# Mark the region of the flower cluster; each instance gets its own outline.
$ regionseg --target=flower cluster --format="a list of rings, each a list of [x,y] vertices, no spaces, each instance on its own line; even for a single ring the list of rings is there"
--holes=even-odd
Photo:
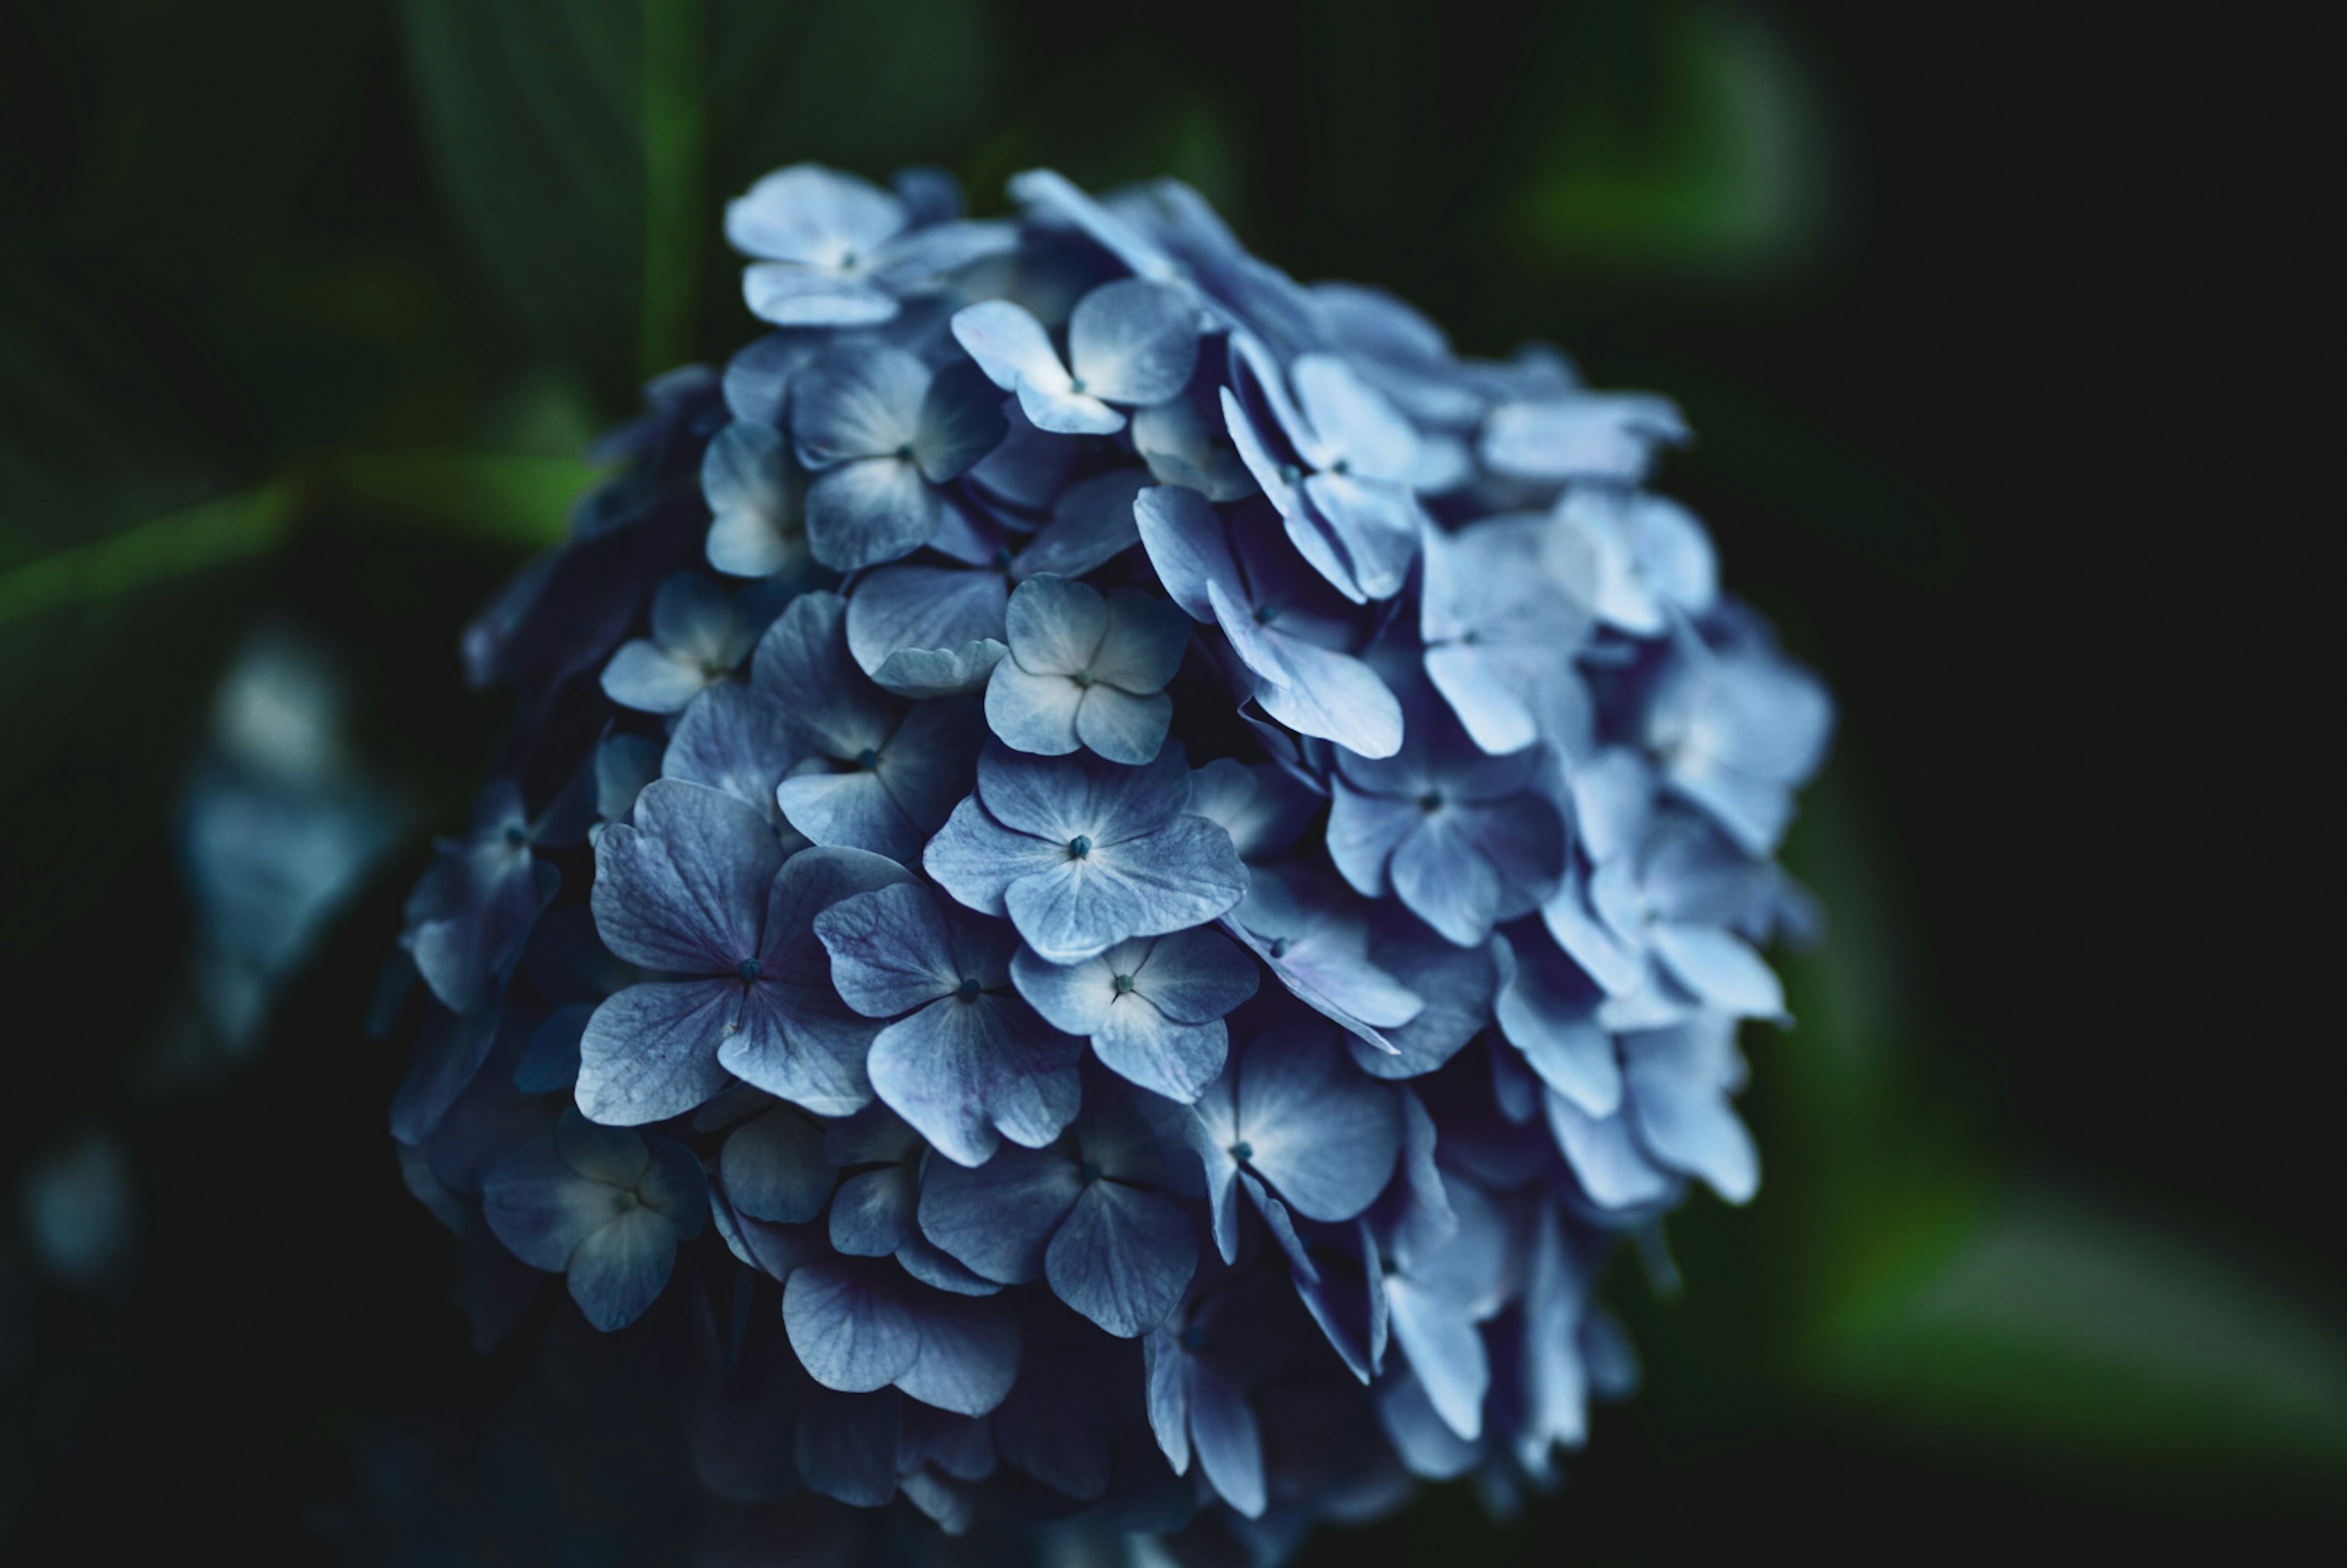
[[[774,327],[724,367],[664,377],[566,545],[510,584],[468,635],[472,675],[518,686],[525,720],[466,837],[446,843],[409,906],[405,947],[431,997],[392,1122],[411,1184],[477,1255],[467,1293],[486,1336],[522,1311],[531,1280],[559,1273],[588,1323],[709,1343],[693,1453],[705,1486],[742,1505],[809,1494],[870,1510],[901,1498],[951,1533],[1061,1521],[1277,1557],[1319,1518],[1368,1518],[1424,1479],[1475,1474],[1493,1499],[1552,1482],[1556,1451],[1583,1441],[1587,1397],[1627,1385],[1629,1351],[1591,1293],[1602,1260],[1701,1183],[1740,1204],[1758,1180],[1754,1145],[1736,1115],[1738,1020],[1784,1015],[1761,946],[1809,916],[1771,857],[1831,724],[1826,694],[1720,587],[1705,529],[1644,483],[1685,427],[1665,400],[1590,391],[1553,351],[1475,363],[1399,301],[1351,284],[1302,285],[1246,253],[1194,191],[1164,182],[1099,201],[1048,171],[1015,179],[1016,221],[969,221],[949,180],[913,170],[890,190],[803,165],[765,178],[728,210],[751,309]]]

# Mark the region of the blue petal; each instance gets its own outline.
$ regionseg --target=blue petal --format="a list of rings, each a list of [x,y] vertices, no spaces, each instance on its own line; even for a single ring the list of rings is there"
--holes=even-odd
[[[1194,1356],[1185,1358],[1187,1400],[1190,1431],[1201,1468],[1216,1493],[1249,1520],[1262,1516],[1267,1502],[1261,1439],[1254,1414],[1235,1381]]]
[[[1130,1082],[1184,1104],[1194,1101],[1223,1070],[1227,1057],[1227,1030],[1220,1018],[1202,1023],[1183,1023],[1167,1019],[1157,1007],[1138,995],[1121,998],[1092,1038],[1095,1053],[1103,1064]]]
[[[1059,1297],[1112,1335],[1129,1338],[1148,1331],[1164,1319],[1180,1299],[1196,1268],[1196,1227],[1186,1213],[1163,1198],[1103,1179],[1088,1184],[1049,1245],[1046,1275]]]
[[[969,698],[938,698],[917,702],[880,748],[873,769],[907,820],[922,837],[939,828],[957,804],[966,797],[972,784],[972,763],[986,731],[981,704]],[[912,849],[897,858],[910,860]]]
[[[1414,801],[1358,792],[1340,779],[1334,787],[1326,839],[1331,860],[1355,890],[1370,898],[1386,895],[1388,868],[1395,849],[1419,827],[1427,814]]]
[[[1758,1184],[1758,1155],[1750,1136],[1727,1102],[1727,1089],[1740,1074],[1734,1054],[1733,1022],[1715,1016],[1676,1029],[1629,1037],[1624,1045],[1625,1088],[1640,1139],[1655,1156],[1674,1168],[1702,1177],[1727,1202],[1740,1204],[1751,1198]]]
[[[984,703],[989,727],[1005,744],[1025,753],[1054,756],[1073,753],[1081,745],[1076,724],[1088,693],[1065,675],[1031,672],[1019,664],[1014,655],[1000,660],[990,671]]]
[[[1461,1440],[1435,1409],[1427,1390],[1407,1366],[1391,1369],[1377,1385],[1378,1411],[1384,1432],[1410,1473],[1422,1479],[1439,1481],[1454,1479],[1472,1470],[1484,1456],[1482,1444]]]
[[[1009,428],[998,397],[987,387],[984,378],[967,366],[953,366],[937,374],[921,403],[913,454],[922,477],[934,485],[948,484],[986,456],[1003,441]]]
[[[743,270],[743,298],[748,310],[763,320],[784,327],[849,327],[886,322],[898,313],[898,302],[886,291],[868,282],[785,263],[755,262]]]
[[[1077,738],[1093,753],[1116,763],[1137,765],[1153,761],[1165,742],[1174,711],[1172,698],[1162,692],[1138,697],[1107,684],[1096,684],[1081,693],[1073,725]]]
[[[1484,464],[1510,477],[1536,481],[1600,481],[1635,484],[1645,477],[1657,446],[1683,442],[1688,433],[1677,408],[1666,399],[1648,395],[1579,395],[1561,399],[1503,404],[1487,416],[1478,447]]]
[[[1224,830],[1202,818],[1179,816],[1143,835],[1118,841],[1097,838],[1084,857],[1070,856],[1059,867],[1014,880],[1004,895],[1004,904],[1020,934],[1042,957],[1055,962],[1073,962],[1133,937],[1162,934],[1214,918],[1236,904],[1246,890],[1247,874]]]
[[[823,1129],[792,1109],[776,1106],[738,1127],[728,1135],[720,1155],[720,1173],[729,1198],[744,1214],[771,1223],[805,1224],[815,1218],[830,1196],[836,1173],[823,1157]]]
[[[1395,892],[1409,908],[1451,941],[1463,947],[1486,940],[1502,908],[1502,885],[1498,867],[1481,852],[1481,845],[1464,829],[1463,813],[1453,807],[1426,815],[1396,846],[1390,866]]]
[[[1040,430],[1069,435],[1108,435],[1122,428],[1126,417],[1105,403],[1088,395],[1051,389],[1034,381],[1022,379],[1017,390],[1018,404],[1027,419]]]
[[[928,542],[939,530],[943,505],[911,459],[889,456],[850,460],[819,474],[811,483],[806,498],[806,529],[812,553],[825,565],[844,571],[896,560]]]
[[[1006,644],[1007,583],[999,572],[901,563],[875,569],[858,579],[846,612],[846,642],[866,674],[876,675],[898,654],[918,651],[950,652],[979,643]]]
[[[1094,680],[1142,697],[1161,691],[1176,675],[1189,641],[1189,624],[1175,606],[1153,595],[1130,589],[1115,590],[1108,599],[1109,623],[1089,666]]]
[[[873,252],[904,229],[907,220],[903,201],[860,179],[814,163],[801,163],[770,173],[726,205],[725,231],[729,242],[746,255],[821,267],[842,267]]]
[[[1213,622],[1218,614],[1210,596],[1210,585],[1221,583],[1229,593],[1239,592],[1239,578],[1221,518],[1201,495],[1184,487],[1162,486],[1140,490],[1133,503],[1136,526],[1151,562],[1166,590],[1194,621]]]
[[[991,1158],[971,1169],[943,1162],[931,1163],[923,1184],[917,1211],[920,1228],[928,1240],[979,1274],[1004,1284],[1023,1283],[1041,1276],[1048,1241],[1084,1190],[1073,1165],[1059,1155],[1011,1146],[999,1149]]]
[[[984,1415],[1000,1404],[1017,1379],[1020,1348],[1018,1323],[1002,1302],[956,1296],[907,1286],[920,1335],[920,1349],[913,1364],[895,1380],[900,1390],[928,1405],[966,1416]]]
[[[904,814],[876,773],[865,770],[838,773],[808,772],[784,780],[775,792],[780,810],[793,828],[818,845],[850,847],[907,861],[921,845],[921,832]]]
[[[1622,1080],[1611,1034],[1596,1020],[1596,1009],[1603,997],[1573,963],[1549,944],[1529,937],[1514,946],[1516,973],[1497,1001],[1496,1017],[1506,1038],[1521,1051],[1547,1085],[1592,1117],[1610,1117],[1621,1103]]]
[[[768,887],[783,858],[772,829],[759,811],[724,794],[688,782],[662,779],[647,786],[638,799],[632,825],[614,824],[598,840],[593,906],[599,934],[616,956],[648,968],[703,975],[730,969],[758,951],[760,922]]]
[[[989,815],[1006,828],[1064,846],[1081,834],[1097,845],[1114,845],[1149,834],[1176,816],[1187,798],[1187,765],[1178,747],[1168,748],[1152,764],[1133,768],[1081,758],[1061,762],[1028,758],[998,746],[989,746],[979,760],[978,795]]]
[[[1297,356],[1288,374],[1299,408],[1321,450],[1314,455],[1315,466],[1326,468],[1341,460],[1347,471],[1373,479],[1405,481],[1416,466],[1418,436],[1409,422],[1339,356],[1315,352]]]
[[[626,1212],[586,1237],[572,1255],[567,1276],[569,1292],[593,1327],[607,1332],[626,1327],[650,1307],[668,1280],[674,1258],[679,1232],[669,1220],[646,1206]]]
[[[706,548],[709,563],[718,570],[738,577],[764,578],[794,569],[803,562],[806,548],[802,519],[801,487],[780,433],[769,425],[736,420],[719,432],[705,452],[702,470],[702,491],[712,515]]]
[[[1553,1090],[1543,1093],[1542,1102],[1553,1136],[1591,1200],[1602,1207],[1617,1209],[1645,1206],[1671,1197],[1676,1185],[1670,1175],[1655,1165],[1635,1143],[1624,1112],[1602,1120],[1591,1117]]]
[[[1136,941],[1078,964],[1061,966],[1041,959],[1032,949],[1022,947],[1013,958],[1010,973],[1020,992],[1048,1022],[1069,1033],[1089,1035],[1102,1026],[1120,997],[1114,983],[1120,960],[1136,969],[1147,945]]]
[[[1785,999],[1777,977],[1757,952],[1739,937],[1718,927],[1664,921],[1654,925],[1649,935],[1655,949],[1671,973],[1707,1003],[1733,1016],[1779,1019],[1785,1015]]]
[[[532,1142],[505,1157],[487,1173],[483,1184],[483,1216],[499,1241],[524,1263],[549,1273],[567,1269],[573,1252],[587,1237],[620,1215],[620,1188],[580,1176],[560,1160],[550,1138]]]
[[[1389,905],[1380,906],[1371,949],[1372,960],[1404,982],[1426,1004],[1411,1020],[1383,1030],[1391,1054],[1354,1047],[1351,1052],[1358,1065],[1375,1077],[1410,1078],[1440,1068],[1491,1020],[1493,999],[1501,984],[1501,966],[1489,943],[1460,948]]]
[[[1129,279],[1095,288],[1078,302],[1070,319],[1070,354],[1074,373],[1090,395],[1116,403],[1139,406],[1162,403],[1178,395],[1188,382],[1197,359],[1197,308],[1184,292],[1140,279]]]
[[[911,1232],[917,1193],[913,1173],[905,1166],[891,1166],[853,1173],[842,1180],[832,1200],[828,1232],[833,1246],[843,1255],[880,1258],[894,1254]]]
[[[1241,1056],[1236,1068],[1237,1133],[1251,1149],[1245,1163],[1270,1181],[1287,1203],[1308,1218],[1332,1223],[1355,1217],[1378,1196],[1393,1171],[1401,1145],[1402,1115],[1392,1088],[1358,1073],[1325,1035],[1298,1032],[1272,1044],[1260,1038]]]
[[[738,682],[727,681],[708,688],[684,710],[660,764],[664,775],[712,788],[751,806],[771,822],[775,811],[775,787],[794,761],[785,712],[774,700]]]
[[[936,1246],[917,1231],[906,1238],[894,1255],[898,1264],[916,1279],[933,1287],[958,1295],[979,1296],[998,1294],[1003,1286],[972,1270]]]
[[[1069,376],[1040,323],[1023,307],[1006,300],[993,300],[973,304],[956,313],[951,322],[951,333],[995,385],[1007,392],[1015,392],[1024,384],[1031,381],[1049,390],[1066,391]]]
[[[1083,479],[1068,487],[1052,506],[1051,519],[1019,554],[1012,564],[1013,574],[1021,579],[1047,572],[1072,578],[1089,574],[1136,543],[1140,537],[1133,506],[1147,479],[1133,469],[1118,468]]]
[[[812,468],[825,468],[848,460],[894,458],[908,451],[919,436],[922,406],[933,379],[931,371],[913,355],[897,348],[880,346],[840,347],[826,353],[793,385],[792,434],[804,461]]]
[[[729,1077],[716,1058],[745,1001],[739,979],[714,979],[683,982],[652,982],[628,988],[599,1006],[580,1040],[581,1066],[575,1091],[579,1109],[599,1122],[627,1127],[659,1121],[691,1111],[719,1092]]]
[[[946,920],[932,892],[907,882],[844,899],[815,917],[813,928],[831,956],[833,980],[844,1000],[870,1018],[893,1018],[954,993],[964,980],[953,961]]]
[[[1210,927],[1199,927],[1162,937],[1148,948],[1133,971],[1136,993],[1147,998],[1170,1019],[1185,1023],[1202,1023],[1220,1019],[1255,994],[1260,973],[1255,961],[1226,937]]]
[[[1243,857],[1251,861],[1284,852],[1300,835],[1319,803],[1284,771],[1271,763],[1249,765],[1230,758],[1215,758],[1193,772],[1187,810],[1222,825]]]
[[[845,762],[885,744],[903,716],[904,705],[883,693],[866,679],[849,651],[848,603],[832,592],[813,592],[796,597],[762,638],[753,658],[753,686],[783,704],[794,743],[802,754],[819,754]]]
[[[1404,1275],[1386,1282],[1392,1331],[1438,1414],[1460,1439],[1471,1440],[1481,1434],[1481,1406],[1491,1380],[1490,1363],[1478,1327],[1455,1301],[1423,1288]]]
[[[1181,1348],[1178,1326],[1165,1322],[1143,1338],[1146,1412],[1153,1433],[1176,1476],[1188,1472],[1191,1455],[1188,1428],[1187,1379],[1187,1354]]]
[[[846,1392],[869,1392],[890,1385],[909,1370],[921,1350],[921,1336],[915,1311],[907,1299],[912,1288],[886,1260],[836,1259],[809,1263],[794,1271],[785,1284],[782,1314],[792,1346],[809,1374],[825,1388]]]
[[[1109,631],[1110,617],[1106,599],[1088,584],[1047,573],[1029,579],[1010,596],[1006,613],[1007,637],[1012,658],[1030,673],[1067,676],[1089,671]]]
[[[647,639],[638,639],[620,645],[606,666],[600,680],[603,692],[615,704],[644,712],[666,714],[678,712],[710,684],[714,676],[697,662],[679,658]]]
[[[1080,1092],[1076,1069],[1081,1043],[1051,1029],[1016,998],[987,994],[967,1001],[949,996],[881,1030],[866,1062],[876,1092],[948,1157],[966,1165],[979,1165],[998,1148],[998,1133],[1031,1148],[1053,1140],[1077,1112]]]
[[[1003,827],[983,810],[975,795],[956,807],[943,828],[929,842],[922,856],[923,866],[940,886],[967,907],[999,917],[1006,916],[1005,894],[1014,881],[1055,867],[1069,858],[1065,844],[1055,844]]]

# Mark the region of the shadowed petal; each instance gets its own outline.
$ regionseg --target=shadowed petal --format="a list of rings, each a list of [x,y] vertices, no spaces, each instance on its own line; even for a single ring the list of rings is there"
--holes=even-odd
[[[888,1276],[896,1266],[879,1261],[837,1259],[808,1263],[793,1271],[784,1287],[783,1316],[791,1344],[808,1373],[825,1388],[846,1392],[869,1392],[890,1385],[908,1370],[920,1352],[921,1338],[914,1314],[904,1298],[910,1286],[898,1286]]]
[[[1084,1190],[1074,1167],[1058,1155],[1010,1145],[974,1168],[934,1162],[926,1174],[917,1214],[922,1233],[934,1244],[982,1276],[1004,1284],[1025,1283],[1042,1275],[1048,1241]]]
[[[1195,1225],[1182,1210],[1160,1197],[1104,1179],[1089,1184],[1050,1244],[1046,1258],[1046,1275],[1060,1298],[1112,1335],[1130,1338],[1156,1327],[1175,1307],[1196,1268],[1197,1248]]]
[[[716,1059],[744,999],[741,981],[713,979],[689,982],[652,982],[631,987],[603,1002],[590,1018],[580,1042],[581,1064],[575,1092],[579,1108],[595,1121],[619,1125],[639,1125],[681,1114],[702,1103],[722,1090],[729,1075]]]
[[[1052,1030],[1016,998],[982,995],[969,1001],[950,996],[885,1029],[873,1043],[866,1064],[876,1092],[947,1156],[968,1166],[982,1163],[998,1147],[998,1133],[1028,1147],[1039,1147],[1057,1136],[1077,1112],[1080,1094],[1076,1068],[1082,1044]]]

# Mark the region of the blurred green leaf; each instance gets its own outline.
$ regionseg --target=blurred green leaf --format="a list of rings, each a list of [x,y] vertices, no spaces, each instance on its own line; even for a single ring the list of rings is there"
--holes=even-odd
[[[1517,224],[1532,245],[1550,256],[1610,270],[1664,268],[1685,274],[1761,276],[1799,261],[1821,240],[1833,216],[1834,148],[1821,123],[1818,90],[1804,62],[1769,17],[1755,8],[1714,0],[1700,5],[1583,7],[1566,79],[1554,85],[1559,111],[1535,149],[1532,176],[1518,197]]]
[[[734,260],[716,254],[723,200],[773,166],[805,159],[831,159],[877,177],[892,160],[950,159],[973,131],[987,82],[985,26],[974,0],[921,0],[886,8],[847,0],[782,6],[748,0],[401,0],[409,72],[435,172],[456,224],[501,300],[547,352],[581,371],[613,403],[624,385],[707,350],[703,308],[722,300],[729,345],[750,329],[729,281]]]
[[[579,458],[540,455],[425,451],[390,454],[349,454],[329,460],[318,471],[328,494],[363,516],[428,531],[533,551],[552,546],[565,537],[570,508],[580,495],[602,476],[602,469]]]
[[[292,484],[281,482],[149,521],[79,548],[52,552],[0,573],[0,627],[53,609],[115,598],[157,580],[181,576],[270,551],[287,535],[298,513],[299,492]]]

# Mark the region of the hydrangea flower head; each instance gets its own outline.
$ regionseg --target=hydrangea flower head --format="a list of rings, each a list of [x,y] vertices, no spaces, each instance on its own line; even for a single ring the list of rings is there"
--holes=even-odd
[[[477,1318],[492,1333],[551,1274],[662,1395],[612,1406],[621,1423],[674,1406],[662,1368],[704,1368],[706,1391],[676,1432],[716,1511],[795,1497],[825,1516],[822,1551],[881,1553],[892,1503],[1018,1562],[1090,1538],[1154,1534],[1177,1561],[1275,1560],[1312,1525],[1471,1472],[1491,1498],[1552,1487],[1594,1393],[1626,1391],[1627,1350],[1592,1291],[1606,1255],[1702,1185],[1734,1204],[1757,1189],[1756,1146],[1737,1115],[1740,1021],[1785,1016],[1765,947],[1813,923],[1771,857],[1830,735],[1829,699],[1730,595],[1702,523],[1645,483],[1686,427],[1665,399],[1589,391],[1551,351],[1477,364],[1399,300],[1351,284],[1303,285],[1251,255],[1195,193],[1170,181],[1097,199],[1044,170],[1014,179],[1015,218],[973,222],[934,171],[880,186],[805,164],[764,179],[727,211],[752,312],[774,326],[724,368],[664,377],[570,541],[502,592],[466,639],[472,671],[521,688],[522,730],[466,836],[446,842],[409,906],[405,948],[421,987],[418,1059],[392,1115],[410,1185],[473,1249]]]

